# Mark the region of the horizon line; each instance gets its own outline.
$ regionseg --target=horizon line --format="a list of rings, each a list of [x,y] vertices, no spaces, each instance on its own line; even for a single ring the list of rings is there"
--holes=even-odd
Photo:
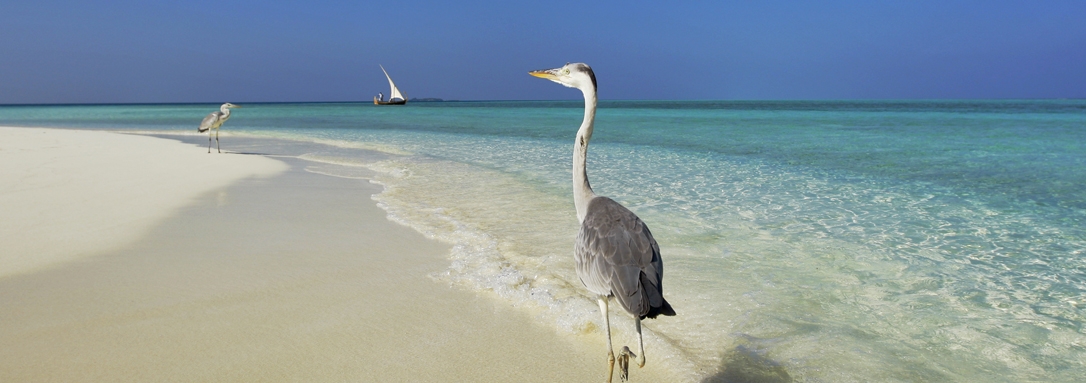
[[[859,102],[903,102],[932,101],[1086,101],[1086,98],[879,98],[803,99],[794,99],[602,99],[598,101],[619,102]],[[183,101],[181,102],[84,102],[62,103],[2,103],[0,107],[15,106],[97,106],[120,105],[198,105],[221,104],[221,101]],[[428,98],[407,99],[410,104],[413,100],[418,103],[467,102],[579,102],[584,100],[575,98],[565,99],[510,99],[506,100],[490,99],[445,99],[428,97]],[[347,103],[372,104],[372,100],[326,101],[242,101],[230,101],[230,102],[250,104],[326,104]]]

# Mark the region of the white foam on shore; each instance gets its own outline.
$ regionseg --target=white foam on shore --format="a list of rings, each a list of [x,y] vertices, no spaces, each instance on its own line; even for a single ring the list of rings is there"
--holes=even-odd
[[[598,307],[576,277],[571,254],[577,222],[567,200],[559,195],[542,192],[510,175],[461,163],[413,157],[375,162],[367,165],[377,173],[375,180],[386,189],[373,197],[388,213],[389,219],[415,229],[428,237],[452,245],[449,269],[433,274],[433,278],[476,291],[493,294],[499,299],[529,312],[538,320],[561,334],[601,337],[603,324]],[[698,366],[670,340],[655,331],[652,320],[645,322],[643,332],[651,362],[681,381],[694,381],[711,371],[712,367]],[[631,317],[612,305],[611,328],[616,348],[626,345],[636,348],[637,341]]]

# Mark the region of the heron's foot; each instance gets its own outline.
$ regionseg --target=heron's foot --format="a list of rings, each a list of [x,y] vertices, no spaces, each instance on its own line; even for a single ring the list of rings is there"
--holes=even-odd
[[[645,364],[646,360],[644,354],[644,350],[641,350],[642,354],[641,355],[637,357],[637,363],[639,368],[643,368]]]
[[[618,357],[618,362],[620,370],[620,380],[624,382],[628,380],[628,376],[629,360],[632,357],[636,358],[637,357],[628,347],[624,346]]]

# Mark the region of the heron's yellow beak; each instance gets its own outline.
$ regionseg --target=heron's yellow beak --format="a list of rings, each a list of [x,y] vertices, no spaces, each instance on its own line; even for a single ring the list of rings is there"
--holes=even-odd
[[[542,78],[550,80],[554,80],[558,77],[555,74],[556,69],[549,69],[547,70],[542,70],[530,71],[529,74],[535,77]]]

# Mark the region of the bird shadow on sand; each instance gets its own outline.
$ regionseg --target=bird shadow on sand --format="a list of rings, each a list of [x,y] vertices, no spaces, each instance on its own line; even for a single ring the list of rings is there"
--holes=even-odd
[[[702,380],[702,383],[790,383],[794,381],[784,367],[778,363],[759,354],[754,350],[742,344],[725,353],[719,372]]]
[[[235,152],[231,151],[233,152],[225,152],[222,154],[231,154],[244,155],[265,156],[278,156],[275,154],[270,153],[252,152]]]

